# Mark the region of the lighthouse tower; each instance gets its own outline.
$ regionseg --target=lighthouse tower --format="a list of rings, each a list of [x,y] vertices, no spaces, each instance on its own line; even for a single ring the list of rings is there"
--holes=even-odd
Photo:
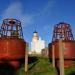
[[[35,30],[33,33],[32,40],[33,41],[35,42],[39,39],[38,34]]]
[[[36,31],[33,32],[33,33],[31,45],[31,53],[34,54],[41,54],[41,50],[45,48],[45,42],[46,41],[42,40],[41,39]]]

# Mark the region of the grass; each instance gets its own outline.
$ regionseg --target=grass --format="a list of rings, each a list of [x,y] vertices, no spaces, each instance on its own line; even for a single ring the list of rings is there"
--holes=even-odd
[[[17,70],[16,75],[58,75],[57,72],[56,68],[53,68],[51,62],[50,64],[50,60],[48,58],[40,57],[33,56],[29,57],[28,70],[28,72],[26,74],[24,70],[24,65],[22,65],[20,69]],[[65,66],[65,70],[63,71],[65,71],[65,75],[75,75],[75,64],[74,66],[66,67]],[[73,63],[74,65],[75,63],[75,62]]]
[[[75,75],[75,67],[73,66],[69,67],[66,67],[65,70],[65,75]]]
[[[28,67],[29,69],[27,73],[25,73],[24,68],[24,66],[23,66],[17,71],[17,75],[57,75],[57,73],[56,69],[52,67],[52,65],[49,60],[48,58],[38,57],[31,57],[30,56],[29,61]]]

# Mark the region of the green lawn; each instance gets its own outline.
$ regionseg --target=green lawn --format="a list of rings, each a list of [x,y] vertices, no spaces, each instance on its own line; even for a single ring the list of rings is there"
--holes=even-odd
[[[49,58],[47,58],[32,56],[34,57],[29,57],[28,70],[29,71],[27,73],[25,73],[23,64],[22,66],[19,70],[18,68],[16,75],[58,75],[56,68],[54,68],[52,67],[52,63],[50,63]],[[65,70],[65,75],[75,75],[75,66],[74,64],[74,66],[72,66],[65,68],[65,69],[64,72]],[[74,63],[75,64],[75,61]]]
[[[52,67],[52,65],[49,60],[48,58],[36,57],[31,57],[30,56],[29,61],[28,67],[29,69],[27,73],[24,72],[24,66],[23,66],[17,71],[17,75],[57,75],[57,73],[56,69]]]

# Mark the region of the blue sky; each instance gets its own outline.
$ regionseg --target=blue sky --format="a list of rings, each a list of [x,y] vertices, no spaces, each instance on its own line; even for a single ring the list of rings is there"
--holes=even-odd
[[[54,25],[58,23],[63,21],[70,24],[72,28],[72,31],[75,39],[75,29],[74,31],[75,27],[75,0],[0,0],[0,24],[2,24],[2,20],[5,18],[15,18],[21,21],[22,23],[24,37],[25,41],[28,41],[26,42],[30,43],[32,39],[32,35],[35,29],[36,29],[36,30],[41,38],[45,40],[46,42],[46,47],[50,41],[51,43],[52,38],[53,28]]]

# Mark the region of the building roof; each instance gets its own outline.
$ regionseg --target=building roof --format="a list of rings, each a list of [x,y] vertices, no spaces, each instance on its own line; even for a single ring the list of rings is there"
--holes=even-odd
[[[36,30],[32,33],[38,33]]]

